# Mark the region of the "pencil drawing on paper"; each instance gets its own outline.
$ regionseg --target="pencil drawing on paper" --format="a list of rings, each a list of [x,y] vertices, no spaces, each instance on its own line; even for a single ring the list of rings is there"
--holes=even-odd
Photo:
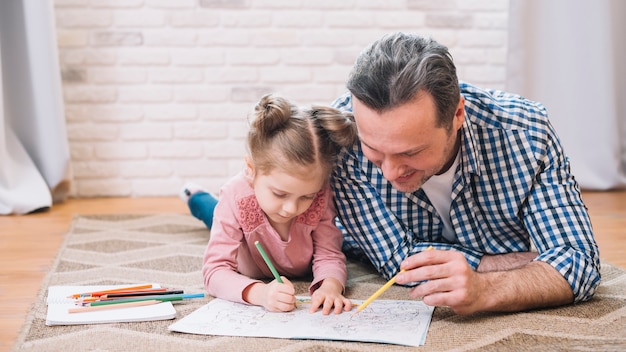
[[[299,303],[294,311],[285,313],[268,312],[262,307],[252,306],[216,299],[184,318],[170,326],[170,330],[180,332],[198,334],[216,335],[319,339],[375,342],[418,346],[423,344],[432,315],[433,309],[419,301],[383,300],[376,300],[360,313],[354,316],[350,313],[324,315],[319,311],[315,313],[309,313],[310,297],[298,296]]]

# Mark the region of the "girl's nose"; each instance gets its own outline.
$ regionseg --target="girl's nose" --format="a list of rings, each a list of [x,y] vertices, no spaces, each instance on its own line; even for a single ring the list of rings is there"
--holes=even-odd
[[[287,201],[283,203],[282,208],[284,214],[288,216],[294,214],[297,210],[297,206],[296,202],[291,201]]]

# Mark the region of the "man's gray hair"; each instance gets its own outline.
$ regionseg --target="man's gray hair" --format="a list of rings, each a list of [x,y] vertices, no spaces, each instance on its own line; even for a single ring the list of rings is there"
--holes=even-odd
[[[350,93],[369,108],[379,112],[395,108],[412,100],[418,92],[423,90],[431,94],[437,107],[439,126],[450,126],[460,98],[460,91],[454,63],[448,49],[434,40],[414,34],[402,33],[394,33],[385,36],[373,43],[359,55],[347,82],[347,87]]]

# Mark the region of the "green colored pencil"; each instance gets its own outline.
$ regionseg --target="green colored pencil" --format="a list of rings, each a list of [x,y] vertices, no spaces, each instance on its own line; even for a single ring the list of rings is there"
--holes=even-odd
[[[283,283],[283,281],[280,276],[278,272],[265,251],[259,241],[255,241],[255,245],[266,263],[269,268],[277,281],[277,282],[282,283]]]

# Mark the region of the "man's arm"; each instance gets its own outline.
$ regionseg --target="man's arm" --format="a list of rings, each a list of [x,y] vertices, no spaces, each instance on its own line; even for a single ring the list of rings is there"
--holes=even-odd
[[[483,311],[515,311],[566,304],[573,302],[573,294],[570,286],[564,278],[549,264],[541,262],[531,262],[511,270],[482,272],[473,271],[461,253],[450,251],[435,251],[422,252],[406,259],[402,264],[402,268],[408,271],[398,275],[396,282],[401,285],[414,281],[426,281],[411,290],[411,297],[422,297],[424,303],[434,306],[448,306],[457,313],[465,315]],[[507,255],[494,259],[487,259],[494,264],[504,266],[502,260]]]
[[[544,154],[538,161],[540,172],[535,176],[533,188],[526,200],[522,215],[526,227],[539,254],[535,260],[546,263],[560,273],[568,283],[574,296],[574,302],[586,301],[593,296],[600,282],[600,258],[586,206],[584,205],[577,182],[571,172],[569,162],[551,125],[546,121],[546,134],[538,145]]]
[[[519,269],[478,274],[481,278],[478,282],[484,282],[485,291],[483,296],[486,301],[484,305],[487,311],[518,311],[536,308],[557,306],[572,303],[573,299],[572,289],[566,280],[553,267],[546,263],[537,261],[529,263]]]
[[[493,255],[484,255],[481,260],[476,270],[478,272],[485,272],[504,271],[519,268],[533,261],[537,256],[537,252],[517,252],[513,253]]]

